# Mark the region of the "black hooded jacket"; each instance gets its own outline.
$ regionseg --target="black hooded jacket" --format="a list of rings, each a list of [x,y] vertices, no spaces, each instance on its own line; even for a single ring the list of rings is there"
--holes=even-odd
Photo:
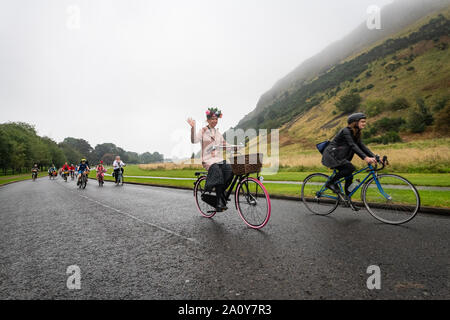
[[[348,127],[346,127],[341,130],[338,133],[323,152],[322,164],[330,168],[334,168],[340,166],[349,162],[352,160],[355,153],[362,159],[368,156],[370,157],[374,157],[374,154],[362,143],[361,139],[357,139],[353,134],[353,131]]]

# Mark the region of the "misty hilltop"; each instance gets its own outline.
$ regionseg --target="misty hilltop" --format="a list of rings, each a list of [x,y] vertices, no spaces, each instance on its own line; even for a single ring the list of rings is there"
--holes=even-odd
[[[385,118],[389,109],[398,117],[406,119],[414,108],[428,108],[430,113],[443,111],[448,103],[448,90],[450,86],[449,53],[448,49],[450,29],[449,11],[450,7],[450,0],[397,0],[381,9],[381,29],[369,30],[365,21],[351,33],[330,45],[321,52],[305,61],[279,81],[267,92],[261,96],[254,110],[248,114],[237,124],[236,128],[281,128],[282,145],[298,144],[312,146],[321,137],[327,137],[333,134],[337,127],[345,123],[345,115],[354,110],[339,109],[335,106],[346,96],[358,96],[357,110],[365,111],[369,108],[375,120]],[[392,103],[402,101],[404,105],[393,111]],[[372,130],[372,136],[376,137],[383,133]],[[406,127],[406,123],[396,124],[397,129]]]

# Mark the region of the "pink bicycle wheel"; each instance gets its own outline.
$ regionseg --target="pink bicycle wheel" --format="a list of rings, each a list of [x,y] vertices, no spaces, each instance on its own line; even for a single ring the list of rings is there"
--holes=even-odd
[[[206,181],[206,177],[200,177],[197,181],[194,188],[194,195],[196,203],[197,208],[201,215],[207,218],[212,218],[216,213],[216,211],[214,207],[210,205],[203,201],[201,197],[204,192],[204,188]]]

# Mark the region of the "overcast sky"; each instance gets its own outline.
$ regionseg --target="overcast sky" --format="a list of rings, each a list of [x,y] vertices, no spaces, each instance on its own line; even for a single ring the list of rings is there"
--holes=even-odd
[[[253,110],[260,96],[276,82],[306,59],[319,52],[329,44],[341,38],[367,19],[366,9],[371,5],[383,6],[393,0],[220,0],[108,0],[67,1],[63,0],[0,0],[0,123],[10,121],[24,121],[35,125],[40,135],[46,135],[59,142],[65,137],[70,136],[87,139],[94,147],[97,143],[111,142],[127,150],[139,152],[158,151],[170,157],[174,143],[189,143],[189,127],[185,120],[190,116],[194,117],[199,125],[203,123],[205,110],[210,106],[220,107],[224,115],[218,125],[222,132],[235,125],[244,115]],[[80,13],[79,25],[76,18],[78,8]]]

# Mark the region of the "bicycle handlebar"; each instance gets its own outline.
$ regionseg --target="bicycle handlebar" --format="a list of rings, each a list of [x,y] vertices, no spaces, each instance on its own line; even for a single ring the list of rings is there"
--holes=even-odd
[[[215,146],[215,148],[228,149],[241,149],[245,147],[244,145],[217,145],[219,146]]]
[[[386,155],[385,154],[381,160],[379,155],[375,155],[375,158],[377,162],[373,168],[372,165],[369,165],[370,170],[375,171],[380,171],[384,169],[386,165],[389,165],[388,159]],[[382,165],[379,169],[377,166],[378,166],[378,163]]]

